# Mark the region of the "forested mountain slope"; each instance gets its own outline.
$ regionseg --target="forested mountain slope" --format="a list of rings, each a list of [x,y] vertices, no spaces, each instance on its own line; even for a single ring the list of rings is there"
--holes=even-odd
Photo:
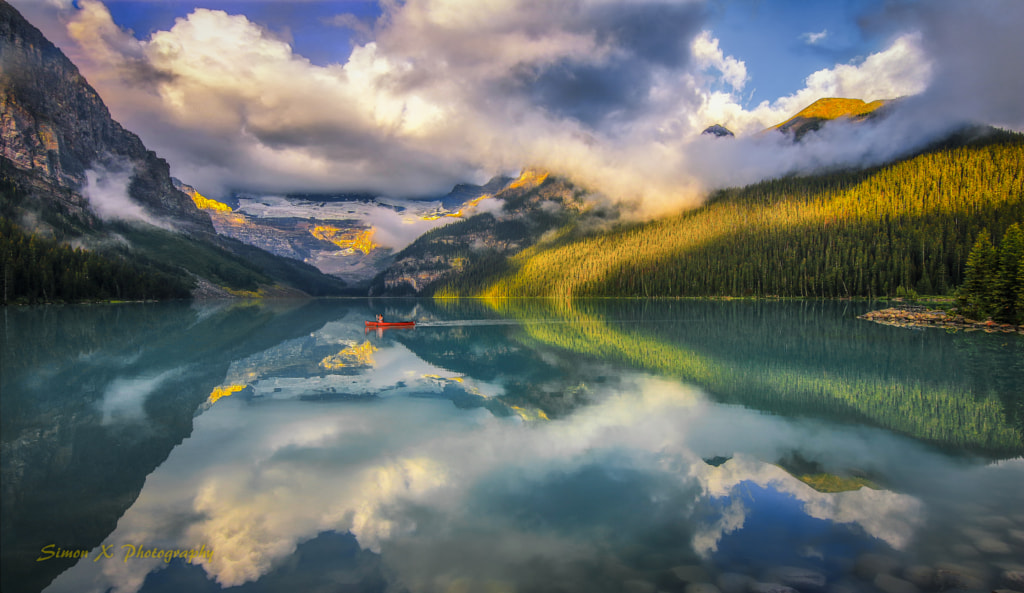
[[[701,208],[671,217],[572,240],[534,245],[514,256],[504,270],[483,281],[456,278],[435,290],[435,296],[539,296],[562,297],[599,296],[652,297],[719,296],[874,297],[897,294],[900,288],[926,294],[948,294],[963,281],[967,256],[976,237],[986,228],[996,242],[1013,222],[1024,221],[1024,135],[994,130],[981,139],[949,143],[911,158],[868,170],[772,180],[737,189],[718,191]]]

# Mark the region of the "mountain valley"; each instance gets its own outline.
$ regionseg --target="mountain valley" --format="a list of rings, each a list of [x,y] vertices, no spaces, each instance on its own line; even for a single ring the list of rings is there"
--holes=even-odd
[[[315,267],[323,273],[342,279],[353,290],[366,289],[373,278],[395,262],[395,248],[382,243],[375,222],[383,221],[393,226],[425,229],[445,222],[474,216],[478,210],[490,208],[495,199],[504,199],[500,192],[515,182],[511,178],[497,177],[484,185],[461,184],[445,195],[434,199],[396,199],[366,195],[329,195],[263,196],[248,194],[232,195],[229,200],[233,205],[205,197],[195,188],[176,180],[178,188],[191,197],[197,206],[208,213],[217,233],[279,256],[295,259]]]

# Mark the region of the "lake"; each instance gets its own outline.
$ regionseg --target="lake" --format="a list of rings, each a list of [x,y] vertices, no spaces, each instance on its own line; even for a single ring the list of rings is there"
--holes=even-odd
[[[1024,589],[1024,336],[886,327],[855,318],[873,306],[850,302],[654,301],[453,301],[352,299],[279,302],[174,303],[6,308],[2,311],[2,591],[13,592],[343,591],[348,592],[546,592],[829,593]],[[389,320],[415,319],[417,328],[366,332],[363,323],[379,311]]]

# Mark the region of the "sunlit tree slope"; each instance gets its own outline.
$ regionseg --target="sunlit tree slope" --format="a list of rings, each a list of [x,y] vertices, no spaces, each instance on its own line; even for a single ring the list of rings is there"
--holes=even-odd
[[[604,296],[650,297],[721,296],[878,297],[912,290],[922,294],[949,294],[963,282],[967,256],[978,235],[986,228],[997,242],[1012,223],[1024,220],[1024,135],[998,131],[981,141],[936,149],[905,160],[870,170],[780,179],[715,193],[703,207],[668,218],[575,239],[541,243],[521,252],[491,278],[455,279],[435,292],[435,296],[552,296],[559,297]]]

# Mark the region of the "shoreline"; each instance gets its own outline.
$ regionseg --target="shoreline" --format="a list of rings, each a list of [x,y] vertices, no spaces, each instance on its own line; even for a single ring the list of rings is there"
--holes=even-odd
[[[918,305],[892,307],[868,312],[856,318],[890,326],[907,328],[922,327],[942,328],[948,331],[962,331],[966,332],[981,331],[988,333],[1013,333],[1024,335],[1024,325],[1017,325],[995,322],[991,320],[982,321],[974,320],[958,314],[939,309],[931,309]]]

